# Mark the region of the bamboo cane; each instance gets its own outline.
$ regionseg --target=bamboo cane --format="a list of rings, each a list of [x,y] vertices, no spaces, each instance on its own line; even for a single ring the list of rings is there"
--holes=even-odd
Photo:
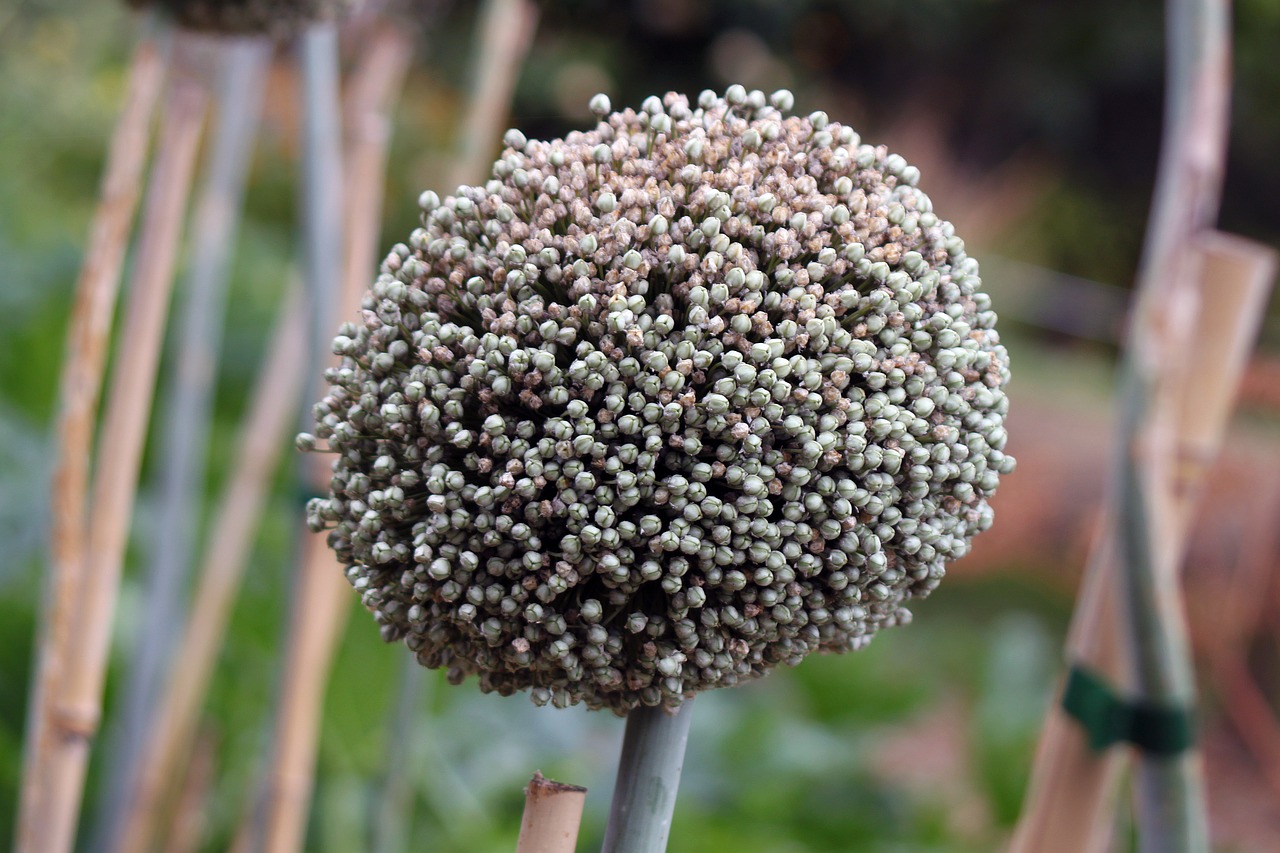
[[[538,9],[533,0],[486,0],[482,9],[479,41],[473,53],[476,64],[468,111],[464,115],[453,167],[447,190],[487,174],[495,144],[509,111],[519,73],[532,42],[538,19]]]
[[[168,421],[165,436],[159,535],[146,578],[142,625],[131,656],[122,712],[117,716],[111,741],[110,782],[97,833],[96,849],[107,849],[123,823],[142,745],[156,709],[165,673],[171,669],[170,653],[181,637],[184,592],[196,523],[204,491],[204,472],[209,418],[223,326],[229,269],[261,106],[261,94],[273,46],[267,38],[252,36],[220,40],[216,128],[194,209],[191,232],[192,257],[177,341],[176,367],[168,384]]]
[[[1182,554],[1200,487],[1220,449],[1229,415],[1256,336],[1275,267],[1275,254],[1254,244],[1214,232],[1195,240],[1197,255],[1203,258],[1200,292],[1213,295],[1205,301],[1195,334],[1198,339],[1220,342],[1216,358],[1191,365],[1183,379],[1172,458],[1178,461],[1167,487],[1174,493],[1173,520],[1166,533],[1176,554]],[[1109,842],[1114,814],[1114,794],[1126,753],[1119,751],[1093,752],[1078,724],[1056,704],[1050,710],[1033,765],[1028,799],[1011,844],[1010,853],[1070,853],[1105,850]],[[1112,534],[1104,531],[1091,559],[1067,644],[1069,661],[1081,663],[1118,684],[1132,684],[1132,663],[1126,656],[1119,630],[1117,603],[1120,593]]]
[[[323,694],[335,647],[345,622],[351,594],[342,569],[320,536],[305,534],[287,645],[282,693],[277,713],[275,748],[260,809],[261,829],[252,829],[250,847],[283,852],[301,848],[313,784],[315,755],[323,709]],[[340,290],[324,325],[316,332],[327,340],[337,317],[354,316],[371,273],[381,218],[382,186],[389,135],[388,115],[411,58],[412,41],[400,31],[384,25],[377,32],[367,60],[356,75],[346,107],[350,145],[344,168],[347,224],[347,242]],[[314,456],[307,467],[307,480],[312,489],[328,489],[328,462]],[[328,170],[313,165],[311,180],[321,180]],[[313,223],[317,237],[325,225]]]
[[[163,847],[164,853],[196,853],[204,827],[207,802],[215,777],[217,752],[215,739],[207,732],[195,740],[191,757],[178,790],[175,816]]]
[[[482,182],[491,163],[487,154],[505,116],[509,114],[516,84],[537,27],[538,8],[524,0],[499,0],[487,4],[483,13],[479,43],[474,53],[477,65],[474,84],[470,90],[449,179],[454,185]],[[377,798],[382,805],[376,814],[372,835],[375,850],[384,853],[397,849],[396,840],[407,834],[402,824],[409,822],[407,767],[395,745],[408,741],[411,729],[419,723],[412,711],[423,686],[424,670],[412,656],[407,656],[402,666],[387,740],[389,753],[385,763],[387,770]]]
[[[1074,658],[1122,684],[1136,681],[1146,699],[1184,703],[1192,695],[1176,573],[1190,509],[1191,485],[1204,471],[1178,470],[1177,459],[1205,459],[1208,453],[1180,453],[1174,444],[1181,440],[1217,441],[1239,375],[1179,375],[1196,367],[1178,356],[1191,350],[1191,336],[1249,350],[1253,335],[1241,337],[1201,319],[1201,328],[1192,328],[1190,304],[1207,286],[1196,281],[1196,271],[1213,249],[1200,243],[1216,212],[1225,146],[1228,79],[1228,47],[1223,8],[1206,0],[1172,0],[1169,9],[1171,47],[1165,134],[1157,191],[1146,243],[1121,397],[1122,437],[1115,494],[1121,514],[1105,540],[1103,559],[1092,560],[1069,643]],[[1011,847],[1015,853],[1104,850],[1110,832],[1110,795],[1120,768],[1118,753],[1091,754],[1079,729],[1057,706],[1051,710],[1033,770],[1029,801]],[[1143,759],[1140,774],[1147,849],[1196,850],[1206,845],[1196,759]],[[1114,600],[1124,592],[1132,628],[1128,643],[1136,679],[1125,678]],[[1182,804],[1177,814],[1163,813],[1153,803],[1173,799]],[[1227,389],[1227,400],[1203,397],[1205,384]],[[1124,586],[1112,563],[1117,554],[1126,567]],[[1205,417],[1205,426],[1194,428],[1187,416]],[[1209,308],[1220,298],[1216,292],[1204,304]],[[1179,419],[1176,431],[1160,425]],[[1219,407],[1216,423],[1206,416]]]
[[[58,687],[49,733],[56,744],[48,758],[49,799],[41,817],[45,829],[36,849],[48,853],[72,849],[91,744],[97,732],[110,646],[111,630],[150,409],[181,230],[205,113],[206,92],[191,74],[177,74],[172,82],[147,198],[127,316],[113,374],[98,455],[100,462],[93,481],[88,541],[79,587],[74,590],[77,643]],[[179,36],[174,50],[192,60],[200,51],[192,37]]]
[[[546,779],[536,771],[525,791],[526,799],[516,853],[573,853],[576,846],[587,789]]]
[[[50,754],[54,746],[53,703],[68,652],[70,623],[84,557],[85,511],[93,434],[119,280],[145,168],[151,118],[166,76],[168,35],[147,30],[138,40],[130,65],[124,101],[108,151],[101,188],[77,285],[60,385],[60,407],[57,434],[56,464],[51,491],[51,560],[31,703],[15,846],[18,851],[39,851]]]
[[[199,717],[248,560],[248,554],[287,435],[292,427],[303,391],[306,344],[306,317],[297,286],[284,297],[266,358],[239,435],[234,467],[219,502],[198,576],[191,617],[173,656],[170,677],[140,755],[124,823],[112,849],[121,853],[142,853],[150,848],[170,780],[177,777],[193,743]]]

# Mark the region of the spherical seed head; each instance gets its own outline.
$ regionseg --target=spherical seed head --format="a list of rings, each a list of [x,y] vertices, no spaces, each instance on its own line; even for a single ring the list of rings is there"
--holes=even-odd
[[[196,30],[226,33],[265,33],[280,37],[289,37],[309,22],[337,18],[346,14],[359,4],[360,0],[128,0],[129,5],[136,7],[159,7],[169,14],[182,26]]]
[[[815,652],[859,649],[878,629],[907,621],[906,600],[927,594],[993,517],[987,500],[1014,461],[1004,453],[1008,360],[976,268],[950,224],[938,218],[905,161],[825,120],[787,115],[752,91],[734,103],[705,92],[696,105],[673,93],[661,100],[672,131],[654,138],[650,113],[615,112],[590,131],[509,148],[494,166],[493,181],[424,206],[424,226],[389,254],[356,322],[343,327],[340,366],[329,371],[330,393],[317,405],[317,433],[336,457],[330,497],[309,506],[388,640],[403,640],[423,664],[505,694],[529,688],[535,701],[626,711],[640,704],[674,706],[696,691],[739,683]]]

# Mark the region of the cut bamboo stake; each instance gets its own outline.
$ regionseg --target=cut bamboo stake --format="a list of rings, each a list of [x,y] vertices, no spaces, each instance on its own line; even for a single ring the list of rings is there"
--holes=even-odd
[[[602,853],[662,853],[666,849],[684,758],[693,708],[693,699],[687,699],[674,714],[659,707],[640,706],[628,714],[618,772]]]
[[[56,745],[48,761],[48,801],[42,817],[48,834],[40,840],[40,853],[59,853],[72,849],[90,749],[99,725],[113,619],[154,386],[181,231],[205,112],[206,92],[193,75],[177,73],[171,85],[143,219],[126,320],[112,378],[92,491],[88,543],[79,587],[74,590],[76,645],[58,687],[50,733]],[[180,58],[195,59],[201,49],[185,35],[179,35],[174,46]]]
[[[184,593],[196,523],[204,492],[208,429],[217,364],[221,347],[229,272],[272,46],[269,38],[249,36],[219,40],[220,78],[217,95],[217,122],[200,189],[195,202],[191,233],[191,260],[177,346],[176,369],[170,374],[159,522],[156,546],[146,579],[141,624],[130,660],[122,712],[117,716],[110,744],[113,757],[96,849],[107,848],[122,824],[143,739],[150,726],[164,675],[170,668],[170,653],[181,636]]]
[[[538,20],[538,8],[533,0],[486,0],[481,15],[479,43],[473,53],[476,63],[468,111],[464,117],[453,170],[449,177],[448,190],[487,174],[493,158],[494,149],[509,111],[520,69],[529,50]]]
[[[168,36],[147,30],[139,40],[132,57],[122,109],[107,154],[101,188],[77,285],[59,388],[60,404],[57,432],[56,466],[51,491],[51,560],[34,684],[29,711],[16,847],[19,852],[41,850],[42,815],[53,734],[54,697],[70,644],[70,621],[79,586],[85,546],[85,512],[94,429],[119,281],[145,167],[151,118],[166,76]]]
[[[300,405],[305,375],[307,328],[299,287],[291,286],[282,303],[265,362],[238,438],[234,467],[220,499],[193,597],[194,606],[182,639],[173,656],[172,670],[147,740],[143,745],[124,823],[114,849],[120,853],[142,853],[150,848],[170,781],[181,773],[181,766],[192,749],[197,724],[245,570],[254,534],[259,525],[266,497]]]
[[[302,849],[314,781],[315,755],[319,738],[325,689],[333,654],[343,627],[350,600],[350,587],[322,535],[308,535],[304,540],[299,571],[293,587],[294,605],[285,663],[285,680],[277,710],[274,759],[268,775],[264,803],[261,843],[251,844],[250,850],[288,853]]]
[[[261,842],[271,852],[301,849],[313,784],[315,755],[323,709],[323,696],[334,649],[344,625],[351,593],[341,567],[321,537],[304,532],[303,554],[295,594],[285,665],[285,679],[278,711],[274,754],[263,800]],[[340,292],[329,302],[330,314],[317,313],[316,336],[327,343],[338,317],[354,316],[372,273],[379,231],[386,152],[390,134],[388,115],[411,59],[412,43],[405,34],[383,25],[353,83],[347,105],[350,139],[343,193],[347,201],[346,253]],[[306,470],[310,487],[327,491],[330,470],[323,457],[312,457]],[[341,174],[336,164],[329,170],[310,160],[308,183]],[[335,225],[316,220],[309,227],[309,245],[316,248],[325,228]],[[317,350],[315,369],[328,360]],[[332,74],[336,84],[336,47],[334,43]],[[340,231],[325,248],[341,244]],[[326,131],[324,127],[313,127],[307,137]],[[314,193],[306,203],[308,208],[319,202]],[[318,261],[318,256],[310,249],[307,256]]]
[[[1182,554],[1198,490],[1221,446],[1229,414],[1256,336],[1277,261],[1272,251],[1251,242],[1210,231],[1194,242],[1203,263],[1199,290],[1206,296],[1195,334],[1198,339],[1220,342],[1215,357],[1189,366],[1180,396],[1174,455],[1179,464],[1168,487],[1176,493],[1175,519],[1169,532],[1174,553]],[[1114,795],[1126,753],[1117,748],[1099,753],[1091,749],[1079,724],[1055,703],[1050,709],[1034,761],[1027,799],[1009,853],[1076,853],[1107,850],[1114,822]],[[1132,683],[1131,663],[1124,658],[1116,602],[1120,593],[1112,533],[1103,531],[1089,563],[1067,643],[1068,660],[1084,664],[1117,685]]]
[[[587,792],[586,788],[548,780],[537,771],[524,791],[526,799],[516,853],[572,853],[575,849]]]

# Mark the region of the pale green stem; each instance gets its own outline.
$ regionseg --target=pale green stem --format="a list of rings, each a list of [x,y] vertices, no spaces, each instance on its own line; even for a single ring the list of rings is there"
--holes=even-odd
[[[667,845],[684,759],[692,713],[693,699],[687,699],[674,714],[659,707],[639,706],[628,715],[615,789],[602,853],[663,853]]]

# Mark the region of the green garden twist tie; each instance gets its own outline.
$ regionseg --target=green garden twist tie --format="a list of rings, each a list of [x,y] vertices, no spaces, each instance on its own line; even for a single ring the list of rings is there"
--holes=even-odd
[[[1074,665],[1070,670],[1062,701],[1062,708],[1080,723],[1087,733],[1091,749],[1101,752],[1117,742],[1126,742],[1147,753],[1165,756],[1178,755],[1191,747],[1194,741],[1194,723],[1192,709],[1186,705],[1174,705],[1122,698],[1098,675],[1079,665]]]

